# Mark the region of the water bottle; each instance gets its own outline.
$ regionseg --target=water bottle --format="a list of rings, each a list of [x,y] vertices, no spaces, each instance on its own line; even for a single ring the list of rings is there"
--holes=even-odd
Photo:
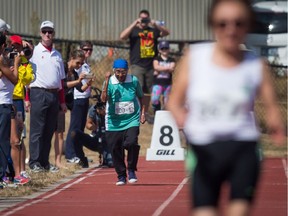
[[[165,25],[165,21],[161,20],[156,20],[156,25],[163,26]]]

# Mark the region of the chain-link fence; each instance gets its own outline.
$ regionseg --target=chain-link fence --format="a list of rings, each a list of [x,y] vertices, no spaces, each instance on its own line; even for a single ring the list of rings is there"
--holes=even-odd
[[[271,75],[276,94],[276,96],[281,113],[284,124],[285,122],[286,132],[287,130],[287,75],[288,69],[287,71],[287,66],[271,65]],[[267,133],[267,128],[265,122],[265,117],[266,117],[264,104],[262,103],[260,99],[257,99],[255,105],[255,111],[258,122],[259,125],[263,133]]]
[[[129,59],[129,46],[127,43],[120,41],[107,42],[91,41],[93,44],[93,53],[89,63],[90,63],[92,70],[96,77],[95,83],[92,85],[101,89],[102,84],[104,80],[105,72],[112,70],[112,64],[114,59],[119,58]],[[273,79],[273,83],[275,88],[278,102],[281,112],[281,113],[287,129],[287,66],[283,66],[271,65],[271,75]],[[64,60],[68,60],[70,51],[79,48],[80,41],[55,40],[55,46],[62,54]],[[266,133],[265,118],[265,112],[263,104],[260,99],[257,99],[255,105],[255,111],[258,122],[262,132]],[[170,41],[171,47],[172,52],[171,53],[177,61],[181,56],[182,50],[184,49],[186,44],[195,43],[190,41]],[[34,41],[32,42],[36,45],[40,39],[39,37],[34,37],[22,35],[22,37]],[[176,67],[176,71],[175,75],[177,75],[177,65]]]

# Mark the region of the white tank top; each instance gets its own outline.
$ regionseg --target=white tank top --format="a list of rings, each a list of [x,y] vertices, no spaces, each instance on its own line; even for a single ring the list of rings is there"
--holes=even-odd
[[[208,144],[214,141],[231,139],[234,140],[255,140],[259,138],[259,133],[256,127],[253,113],[254,99],[257,90],[262,79],[262,64],[260,59],[255,56],[250,52],[245,52],[243,61],[238,65],[232,68],[223,68],[212,63],[212,55],[214,44],[211,44],[205,44],[193,45],[190,47],[189,84],[187,92],[187,104],[189,111],[188,117],[184,127],[185,134],[190,142],[197,145],[203,145]]]
[[[13,103],[12,98],[13,94],[14,86],[8,78],[6,78],[3,74],[2,77],[0,79],[0,104],[11,104]]]

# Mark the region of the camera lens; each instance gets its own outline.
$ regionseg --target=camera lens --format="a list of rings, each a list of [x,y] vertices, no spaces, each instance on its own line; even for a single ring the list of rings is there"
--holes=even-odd
[[[150,22],[150,18],[142,18],[141,21],[142,23],[146,23],[146,24]]]
[[[10,52],[9,53],[13,51],[13,48],[9,47],[7,47],[3,50],[6,52]]]
[[[31,55],[32,53],[33,52],[29,49],[31,48],[25,47],[23,48],[23,52],[26,57]]]

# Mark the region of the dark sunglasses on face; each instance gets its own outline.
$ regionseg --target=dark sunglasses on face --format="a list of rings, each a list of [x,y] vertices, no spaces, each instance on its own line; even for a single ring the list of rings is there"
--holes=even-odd
[[[49,34],[53,34],[54,31],[50,30],[42,30],[43,35],[44,34],[48,33]]]
[[[220,29],[225,29],[229,26],[232,26],[236,28],[237,29],[242,29],[246,27],[247,27],[247,22],[243,20],[239,20],[241,19],[237,20],[232,20],[228,21],[228,20],[217,21],[213,23],[213,26]]]
[[[126,74],[127,72],[127,70],[122,70],[116,69],[113,71],[117,74]]]
[[[169,48],[165,47],[163,48],[160,49],[162,50],[169,50]]]
[[[94,50],[91,48],[83,48],[82,50],[87,52],[90,51],[92,52]]]

